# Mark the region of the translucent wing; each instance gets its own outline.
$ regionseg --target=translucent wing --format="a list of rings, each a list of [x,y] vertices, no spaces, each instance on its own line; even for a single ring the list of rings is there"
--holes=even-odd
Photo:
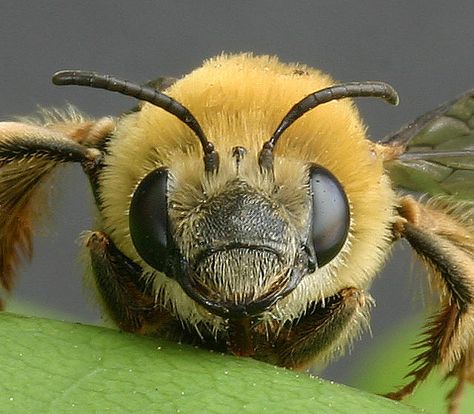
[[[385,147],[386,159],[385,166],[392,181],[397,188],[413,192],[434,195],[448,195],[460,200],[467,200],[474,201],[474,90],[471,90],[461,96],[420,117],[397,132],[378,143]]]
[[[146,86],[149,86],[154,88],[160,91],[163,91],[167,89],[173,85],[178,79],[174,77],[162,76],[164,77],[159,77],[153,80],[151,80],[145,83]]]

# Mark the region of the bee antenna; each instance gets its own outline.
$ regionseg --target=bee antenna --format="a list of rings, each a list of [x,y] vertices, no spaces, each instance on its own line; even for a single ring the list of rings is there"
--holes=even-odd
[[[116,92],[148,102],[163,109],[176,117],[190,128],[199,139],[203,148],[205,169],[208,172],[214,172],[218,170],[219,164],[219,157],[212,143],[206,137],[201,127],[196,119],[187,108],[177,101],[169,96],[149,86],[143,86],[108,75],[101,75],[91,71],[73,70],[63,70],[55,73],[52,78],[52,82],[56,85],[75,85],[103,89]]]
[[[344,98],[363,97],[371,97],[384,98],[389,104],[398,105],[399,99],[398,95],[394,88],[387,83],[375,81],[370,81],[366,82],[350,82],[336,85],[319,90],[308,95],[295,104],[284,117],[269,140],[263,144],[259,157],[260,168],[271,171],[273,167],[273,150],[278,140],[284,131],[294,122],[306,113],[319,105],[330,101]]]

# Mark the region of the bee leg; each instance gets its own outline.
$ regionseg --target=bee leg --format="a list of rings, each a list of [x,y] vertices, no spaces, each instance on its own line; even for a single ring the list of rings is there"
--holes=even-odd
[[[459,412],[460,407],[460,403],[465,389],[466,381],[464,378],[458,378],[457,382],[454,388],[450,392],[447,397],[448,402],[448,414],[455,414]]]
[[[440,311],[433,316],[427,325],[423,339],[416,345],[424,350],[415,359],[415,367],[409,374],[414,379],[397,391],[387,394],[390,398],[399,400],[412,393],[417,384],[424,380],[435,366],[439,366],[447,375],[458,379],[458,384],[448,397],[451,402],[452,412],[456,412],[457,403],[461,396],[465,381],[474,379],[474,361],[471,350],[474,344],[474,244],[472,240],[472,214],[467,205],[442,199],[424,204],[409,197],[403,197],[400,201],[400,220],[396,223],[394,232],[407,240],[426,266],[433,286],[438,288],[441,306]]]
[[[369,295],[363,291],[355,288],[345,288],[332,297],[324,299],[324,304],[320,302],[310,305],[303,316],[292,322],[287,324],[276,333],[276,339],[265,349],[265,344],[257,344],[257,352],[255,358],[262,359],[280,366],[295,369],[301,369],[314,362],[316,355],[319,360],[325,361],[343,352],[343,345],[350,341],[350,339],[359,333],[361,328],[367,323],[368,309],[372,301]]]
[[[95,283],[106,311],[119,328],[125,331],[141,333],[157,332],[169,323],[175,323],[174,318],[160,305],[152,290],[150,284],[142,277],[142,269],[119,251],[112,241],[105,233],[97,231],[89,233],[84,244],[89,248],[93,273],[95,277]]]
[[[103,144],[114,128],[116,123],[110,117],[97,120],[87,120],[71,108],[68,112],[62,115],[54,111],[50,112],[44,111],[45,119],[41,121],[9,122],[0,122],[0,290],[10,291],[14,285],[16,270],[22,260],[32,258],[32,241],[35,225],[47,210],[49,191],[48,181],[59,165],[72,162],[81,164],[90,177],[99,166],[102,156],[99,146]],[[0,311],[2,308],[2,303],[0,298]]]

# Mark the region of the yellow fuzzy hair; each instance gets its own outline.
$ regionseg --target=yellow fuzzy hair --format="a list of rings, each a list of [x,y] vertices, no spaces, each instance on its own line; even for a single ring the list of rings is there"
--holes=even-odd
[[[240,54],[218,56],[175,83],[166,92],[189,109],[197,119],[209,140],[214,143],[221,160],[218,176],[207,177],[204,172],[200,142],[185,125],[167,112],[146,102],[140,111],[126,116],[120,120],[110,144],[110,152],[105,161],[107,165],[102,181],[103,223],[104,229],[123,252],[145,269],[147,277],[152,278],[157,292],[161,292],[167,303],[188,322],[207,322],[215,327],[221,323],[220,318],[211,315],[189,298],[175,281],[154,270],[141,259],[130,240],[128,213],[131,197],[136,186],[147,173],[160,166],[168,166],[171,175],[170,206],[194,206],[211,194],[222,190],[227,180],[235,175],[231,153],[234,146],[244,146],[248,151],[239,173],[252,185],[266,191],[257,162],[258,153],[289,109],[303,97],[317,90],[335,84],[329,76],[303,65],[280,63],[275,57]],[[371,148],[365,134],[365,128],[351,100],[343,99],[321,105],[292,124],[282,136],[275,149],[275,180],[282,188],[279,201],[287,207],[288,214],[304,223],[306,217],[301,209],[307,194],[307,166],[311,162],[328,168],[340,181],[350,202],[351,214],[350,234],[342,252],[328,265],[307,276],[295,290],[278,304],[271,317],[283,320],[299,317],[309,302],[330,296],[346,287],[367,288],[383,262],[390,243],[390,229],[394,219],[395,196],[383,171],[382,160]]]

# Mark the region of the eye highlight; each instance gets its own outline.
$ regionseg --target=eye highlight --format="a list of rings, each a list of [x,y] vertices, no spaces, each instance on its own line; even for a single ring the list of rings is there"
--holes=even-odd
[[[141,181],[133,194],[129,212],[129,225],[132,241],[139,255],[151,266],[160,271],[164,271],[166,264],[169,237],[167,196],[168,178],[168,170],[165,168],[158,168],[150,173]]]
[[[322,267],[331,261],[339,252],[342,248],[347,238],[350,224],[350,217],[349,204],[344,190],[339,182],[333,174],[326,169],[320,166],[312,165],[309,170],[311,199],[312,205],[310,230],[308,243],[314,250],[316,257],[318,267]]]

